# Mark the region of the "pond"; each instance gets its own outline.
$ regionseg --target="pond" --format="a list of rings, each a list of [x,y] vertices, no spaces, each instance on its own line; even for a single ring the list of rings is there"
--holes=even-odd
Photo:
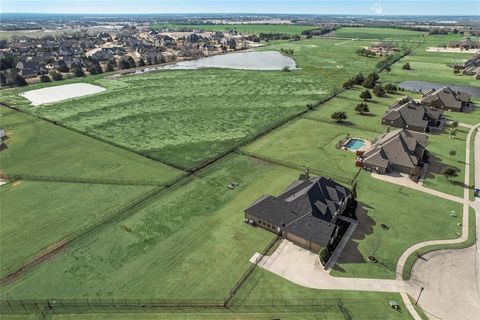
[[[207,57],[194,60],[180,62],[170,65],[157,68],[161,70],[192,69],[207,68],[221,68],[232,69],[255,70],[281,70],[287,67],[290,69],[296,69],[296,62],[291,58],[276,51],[264,51],[260,52],[241,52]]]
[[[443,87],[448,86],[452,89],[456,91],[461,91],[466,92],[474,97],[480,97],[480,88],[471,86],[460,86],[444,84],[430,82],[422,81],[405,81],[401,83],[398,86],[406,90],[413,91],[423,91],[428,90],[433,88],[433,89],[437,90]]]

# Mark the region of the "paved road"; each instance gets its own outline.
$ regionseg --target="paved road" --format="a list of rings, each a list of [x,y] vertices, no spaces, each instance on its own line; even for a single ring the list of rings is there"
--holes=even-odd
[[[421,286],[425,288],[419,303],[431,319],[466,320],[478,320],[480,313],[480,285],[479,281],[480,275],[479,269],[480,263],[480,250],[477,243],[472,247],[460,250],[445,250],[432,252],[424,255],[424,259],[417,260],[412,271],[412,277],[407,287],[407,292],[412,296],[417,297]],[[480,133],[475,136],[474,153],[475,160],[473,164],[475,168],[475,184],[480,186]],[[480,199],[471,204],[476,210],[476,230],[477,240],[480,235]],[[464,196],[468,200],[469,192],[466,188]],[[469,149],[467,149],[467,159],[469,159]],[[466,185],[470,182],[466,177]]]

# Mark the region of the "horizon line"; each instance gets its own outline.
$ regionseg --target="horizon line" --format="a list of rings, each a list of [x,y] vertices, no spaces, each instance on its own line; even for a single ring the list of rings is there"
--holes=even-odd
[[[387,14],[380,15],[372,14],[359,14],[325,13],[301,13],[297,12],[291,13],[259,12],[188,12],[171,12],[141,13],[143,12],[129,13],[116,12],[102,13],[76,12],[77,13],[63,12],[0,12],[0,16],[6,14],[47,14],[82,15],[166,15],[170,14],[177,15],[198,15],[202,14],[229,15],[285,15],[294,15],[317,16],[354,16],[381,17],[407,17],[411,16],[422,17],[470,17],[477,16],[474,14],[468,15],[464,14],[460,15],[437,14],[433,15],[419,14],[399,14],[401,15]]]

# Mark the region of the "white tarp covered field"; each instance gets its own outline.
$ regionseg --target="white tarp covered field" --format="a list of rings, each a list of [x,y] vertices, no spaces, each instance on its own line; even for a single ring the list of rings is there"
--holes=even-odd
[[[24,97],[29,100],[32,104],[36,106],[44,104],[52,103],[69,99],[73,98],[80,97],[105,91],[106,89],[102,87],[86,83],[77,83],[73,84],[62,85],[27,91],[21,94]]]

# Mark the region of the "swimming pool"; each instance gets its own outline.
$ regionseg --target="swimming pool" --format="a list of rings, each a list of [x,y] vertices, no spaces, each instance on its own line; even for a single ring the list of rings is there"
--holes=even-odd
[[[345,147],[351,150],[357,150],[365,146],[365,141],[364,141],[360,139],[350,139],[345,145]]]

